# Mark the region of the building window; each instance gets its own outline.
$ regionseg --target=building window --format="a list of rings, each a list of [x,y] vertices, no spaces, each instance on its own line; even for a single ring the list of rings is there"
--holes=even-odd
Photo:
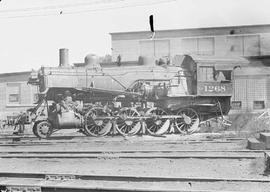
[[[228,53],[229,55],[238,56],[258,56],[260,51],[260,36],[258,35],[245,35],[239,36],[237,35],[227,36]]]
[[[18,83],[7,83],[7,103],[10,104],[19,104],[20,102],[20,84]]]
[[[9,94],[9,103],[18,103],[19,101],[19,94]]]
[[[214,55],[214,38],[212,37],[208,37],[210,38],[198,38],[197,40],[198,44],[197,42],[198,50],[198,55]]]
[[[253,101],[253,109],[264,109],[265,107],[265,105],[264,101]]]
[[[233,56],[243,56],[244,49],[243,36],[228,36],[227,39],[228,51],[228,55]]]
[[[187,39],[182,39],[182,47],[184,54],[198,54],[198,45],[197,38],[185,38]]]
[[[140,41],[140,56],[145,57],[153,57],[153,56],[157,58],[161,58],[170,56],[170,41],[168,40],[154,40],[148,41],[150,40],[143,40],[145,41]]]
[[[214,55],[214,46],[215,42],[213,37],[203,37],[205,38],[199,37],[201,38],[188,38],[182,39],[182,48],[184,53],[187,54],[205,55]]]
[[[232,101],[231,104],[231,108],[234,110],[240,110],[242,107],[242,102],[240,101]]]

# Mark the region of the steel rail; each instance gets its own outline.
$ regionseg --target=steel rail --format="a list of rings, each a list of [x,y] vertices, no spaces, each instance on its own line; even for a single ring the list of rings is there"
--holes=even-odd
[[[44,140],[68,140],[76,138],[91,138],[95,139],[100,138],[117,138],[117,136],[114,135],[114,137],[113,137],[109,135],[101,137],[90,137],[83,135],[65,135],[67,136],[59,135],[51,136],[51,137],[44,139],[37,138],[37,137],[31,134],[21,135],[8,135],[6,134],[1,136],[1,133],[0,135],[0,142],[1,140],[18,139],[25,139]],[[229,137],[223,136],[225,137],[216,138],[212,138],[196,139],[189,139],[189,141],[211,141],[219,139],[224,139],[230,141],[237,141],[244,140],[247,138],[235,137]],[[118,136],[119,138],[123,138],[122,134]],[[176,134],[174,135],[181,136],[181,134],[180,134]],[[162,135],[165,136],[165,137],[170,135]],[[147,139],[145,142],[149,142]],[[130,138],[134,137],[136,136],[132,136]],[[147,136],[146,134],[145,136]],[[150,134],[149,136],[151,136]]]
[[[13,151],[8,150],[4,151],[0,151],[0,154],[25,154],[29,153],[36,154],[44,154],[48,153],[55,154],[53,153],[60,154],[82,154],[80,153],[87,154],[108,154],[127,153],[209,153],[213,152],[222,153],[259,153],[270,152],[270,150],[124,150],[118,149],[120,150],[75,150],[77,151],[72,150],[68,150],[62,151],[64,150],[59,151],[55,150],[40,150],[36,151],[32,150],[11,150]]]
[[[192,154],[174,155],[152,155],[154,154],[148,155],[133,155],[111,154],[103,154],[99,155],[91,154],[57,154],[53,153],[55,154],[33,154],[35,155],[29,154],[2,154],[0,155],[0,159],[16,158],[19,159],[28,159],[32,158],[41,159],[103,159],[101,158],[108,159],[192,159],[224,159],[254,159],[259,158],[262,156],[254,155],[227,155],[229,154],[219,155],[215,154],[211,155]]]
[[[20,139],[25,140],[30,139],[44,141],[65,140],[69,140],[77,138],[82,138],[84,139],[89,138],[94,139],[90,141],[98,142],[101,141],[96,139],[98,139],[113,138],[118,139],[125,137],[121,135],[114,137],[116,136],[111,136],[109,135],[101,137],[95,137],[82,135],[82,136],[77,135],[75,136],[52,136],[48,138],[44,139],[41,139],[34,136],[17,136],[9,135],[11,136],[7,136],[1,137],[0,135],[0,140],[5,140]],[[194,141],[217,141],[223,139],[221,140],[232,141],[238,141],[245,140],[245,138],[228,138],[224,137],[224,138],[213,138],[198,139],[180,140],[165,140],[165,141],[169,142]],[[144,142],[156,142],[160,141],[164,142],[164,139],[162,141],[162,139],[160,140],[144,140]],[[127,136],[124,138],[134,138],[137,136]],[[116,142],[121,140],[109,140],[112,142]],[[180,138],[181,134],[174,134]],[[168,136],[170,135],[163,135],[164,137]],[[150,136],[152,135],[147,135]],[[145,136],[147,136],[146,134]]]
[[[0,147],[3,146],[12,146],[27,145],[32,144],[36,145],[49,144],[73,143],[91,143],[106,142],[106,140],[98,140],[97,141],[95,137],[92,137],[82,136],[83,140],[71,140],[75,137],[71,136],[68,139],[65,135],[64,137],[53,137],[46,139],[41,139],[34,137],[33,139],[27,140],[30,138],[22,137],[16,137],[3,139],[0,143]],[[234,143],[238,141],[242,141],[242,139],[240,140],[226,140],[228,139],[222,140],[213,139],[195,140],[197,139],[191,140],[159,140],[153,139],[155,140],[139,140],[138,138],[138,142],[151,143],[173,144],[190,144],[211,143]],[[110,140],[110,142],[121,142],[124,140]],[[124,138],[128,140],[128,137],[121,136],[121,138]],[[104,137],[101,138],[108,138],[108,136]]]
[[[14,142],[0,143],[0,147],[17,146],[32,146],[47,145],[64,144],[80,143],[81,144],[88,143],[92,143],[88,141],[75,141],[51,142],[32,142],[16,142],[18,141]],[[214,142],[208,141],[210,142],[202,141],[184,141],[182,142],[172,142],[174,143],[163,142],[163,144],[194,144],[211,143],[221,144],[224,143],[233,143],[235,142],[225,141],[212,141]]]
[[[58,192],[238,192],[238,191],[210,190],[203,190],[183,189],[157,189],[141,188],[137,188],[131,187],[133,188],[123,187],[95,187],[75,186],[76,185],[70,186],[49,185],[41,185],[29,184],[31,185],[23,184],[18,185],[6,184],[2,184],[2,186],[0,181],[0,187],[2,187],[3,191],[16,192],[20,191],[24,191],[49,192],[53,192],[51,191]]]
[[[0,139],[6,139],[19,137],[22,138],[38,138],[32,134],[15,135],[9,134],[3,134],[1,135],[0,133]],[[58,139],[65,138],[73,138],[88,137],[84,135],[56,135],[54,136],[53,136],[49,138],[48,139],[48,140],[55,138],[60,138]],[[246,138],[236,137],[221,136],[220,138],[231,140],[242,140]],[[217,139],[219,138],[206,138],[203,140],[210,140]],[[165,133],[165,137],[166,136],[170,136],[170,134],[168,135],[168,134],[166,135]],[[179,134],[173,134],[176,135],[181,135]],[[120,134],[119,137],[121,136]],[[106,136],[109,137],[111,136]],[[94,136],[93,138],[95,138]]]
[[[173,177],[145,176],[139,176],[125,175],[121,176],[117,175],[94,175],[82,174],[78,175],[68,174],[64,174],[36,173],[26,173],[6,172],[0,172],[0,178],[26,178],[39,179],[50,180],[50,178],[60,177],[60,178],[64,177],[68,177],[68,176],[75,179],[86,180],[112,181],[119,181],[140,182],[182,182],[186,181],[195,182],[251,182],[266,183],[270,183],[270,178],[265,179],[261,178],[236,178],[214,177]]]

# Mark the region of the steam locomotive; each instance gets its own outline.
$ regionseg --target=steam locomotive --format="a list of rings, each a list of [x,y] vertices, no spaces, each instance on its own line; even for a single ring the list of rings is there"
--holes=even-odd
[[[103,136],[109,134],[135,135],[140,134],[161,135],[167,133],[174,133],[189,134],[198,130],[200,122],[214,117],[228,114],[230,107],[230,100],[233,90],[232,78],[233,66],[239,64],[239,61],[213,60],[206,60],[197,61],[188,55],[176,55],[170,62],[162,59],[146,63],[142,57],[137,63],[128,64],[120,60],[116,63],[100,64],[94,55],[87,55],[84,63],[78,66],[69,66],[67,60],[67,49],[60,49],[60,67],[42,67],[37,73],[33,73],[29,79],[29,84],[38,86],[40,92],[38,105],[31,110],[31,120],[33,124],[33,132],[37,137],[46,138],[59,129],[77,128],[87,136]]]

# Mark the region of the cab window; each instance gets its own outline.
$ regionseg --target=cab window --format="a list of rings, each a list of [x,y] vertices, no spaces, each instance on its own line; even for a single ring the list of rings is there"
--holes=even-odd
[[[233,71],[227,70],[215,70],[215,68],[213,67],[205,66],[201,66],[199,69],[199,73],[200,79],[198,80],[205,82],[230,82],[231,80],[231,72]]]
[[[199,79],[200,81],[209,82],[213,82],[214,80],[214,67],[208,67],[204,66],[202,67],[203,66],[199,67]]]

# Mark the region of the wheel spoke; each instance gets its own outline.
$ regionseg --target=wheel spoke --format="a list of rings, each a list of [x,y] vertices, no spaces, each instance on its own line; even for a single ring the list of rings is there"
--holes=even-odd
[[[119,126],[119,128],[122,132],[124,130],[122,129],[126,126],[125,125],[124,123],[123,125]]]
[[[96,132],[95,131],[96,126],[95,128],[95,126],[90,124],[89,126],[88,124],[89,130],[90,131]]]
[[[110,131],[111,126],[107,127],[106,126],[109,121],[108,119],[100,119],[100,117],[106,117],[110,115],[104,111],[103,108],[99,107],[94,108],[90,109],[90,111],[86,114],[85,119],[85,123],[84,130],[86,133],[86,135],[98,136],[102,136],[108,134]]]
[[[131,131],[134,125],[129,125],[131,126],[127,126],[128,133]]]
[[[168,131],[167,130],[169,126],[169,125],[164,126],[164,125],[168,119],[162,118],[160,118],[160,116],[165,115],[167,115],[167,112],[160,108],[154,108],[150,109],[145,113],[152,117],[148,120],[145,121],[147,126],[147,129],[150,134],[157,135],[161,135]]]
[[[117,125],[121,127],[127,124],[124,122],[122,122]]]
[[[195,118],[196,117],[198,116],[196,114],[192,116],[191,119]]]
[[[156,125],[155,128],[155,132],[157,132],[158,131],[160,127]]]
[[[182,124],[182,126],[181,124],[179,128],[182,130],[184,129],[182,129],[185,125],[186,124]]]
[[[123,131],[123,133],[128,133],[126,132],[127,130],[127,125],[125,125]]]
[[[177,123],[176,121],[177,125],[183,125],[185,123],[181,121],[179,121],[181,122],[177,121]]]
[[[155,125],[153,125],[149,127],[149,131],[150,129],[152,132],[153,128],[155,128]]]
[[[125,108],[121,110],[118,115],[119,115],[118,119],[116,121],[116,128],[120,134],[125,135],[134,135],[139,131],[141,126],[138,127],[137,124],[140,121],[137,119],[133,119],[130,117],[135,117],[139,116],[139,113],[135,110],[137,109],[129,108]]]
[[[33,127],[33,132],[36,136],[40,138],[44,138],[44,139],[48,137],[52,134],[53,131],[52,126],[48,121],[43,121],[36,123]]]

